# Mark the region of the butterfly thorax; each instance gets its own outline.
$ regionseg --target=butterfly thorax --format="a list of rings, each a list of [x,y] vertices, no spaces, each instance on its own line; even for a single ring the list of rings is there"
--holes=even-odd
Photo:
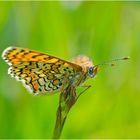
[[[81,66],[85,72],[87,71],[89,67],[93,67],[93,63],[92,62],[89,58],[89,57],[82,55],[79,56],[72,60],[72,62],[76,64]]]

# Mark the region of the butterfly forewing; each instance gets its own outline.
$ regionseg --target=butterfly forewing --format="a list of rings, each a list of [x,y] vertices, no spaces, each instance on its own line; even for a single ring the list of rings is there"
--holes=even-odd
[[[75,77],[79,78],[81,74],[82,70],[82,67],[76,64],[54,57],[47,54],[42,53],[33,51],[27,49],[23,49],[11,47],[5,50],[3,54],[3,58],[10,66],[8,73],[13,77],[22,82],[25,86],[28,89],[33,93],[42,93],[59,91],[63,86],[63,88],[74,81],[75,80],[79,80]]]
[[[38,52],[33,51],[28,49],[17,48],[13,47],[8,47],[10,48],[7,48],[4,52],[2,56],[6,61],[9,65],[15,65],[21,63],[23,61],[28,61],[26,62],[30,61],[45,62],[48,60],[49,61],[53,58],[54,58],[54,57],[49,55]],[[58,61],[57,60],[56,58],[55,61],[54,60],[54,59],[52,61],[53,62]]]

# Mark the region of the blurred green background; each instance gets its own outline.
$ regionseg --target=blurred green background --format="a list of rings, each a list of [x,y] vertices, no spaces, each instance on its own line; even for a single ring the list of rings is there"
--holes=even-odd
[[[32,49],[54,55],[61,58],[68,60],[80,54],[84,54],[90,57],[95,64],[108,60],[125,56],[129,56],[132,58],[128,61],[122,62],[117,62],[115,67],[104,66],[98,74],[95,79],[91,79],[86,82],[86,84],[94,85],[81,96],[70,112],[66,121],[61,138],[140,138],[140,55],[140,2],[88,2],[84,1],[70,2],[59,1],[57,2],[0,2],[0,55],[7,46],[15,46]],[[55,122],[55,116],[58,104],[59,93],[52,96],[46,96],[34,97],[18,82],[7,74],[8,66],[0,57],[0,71],[1,75],[0,80],[0,138],[51,138]]]

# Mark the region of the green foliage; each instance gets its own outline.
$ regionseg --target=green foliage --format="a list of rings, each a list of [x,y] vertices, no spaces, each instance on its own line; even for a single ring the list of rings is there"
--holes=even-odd
[[[61,138],[140,138],[140,87],[139,83],[140,75],[140,9],[140,2],[88,2],[84,1],[70,2],[61,2],[0,2],[0,55],[4,49],[10,45],[32,49],[48,53],[67,60],[71,59],[77,55],[84,54],[91,57],[96,64],[100,62],[124,56],[129,56],[131,57],[130,61],[122,62],[118,62],[115,67],[104,66],[100,71],[95,79],[91,79],[86,82],[86,84],[94,85],[81,96],[70,112],[66,121]],[[8,65],[1,59],[0,62],[0,74],[1,72],[0,84],[0,138],[51,138],[55,122],[55,117],[58,104],[59,93],[52,96],[47,96],[35,97],[29,94],[21,84],[7,74]],[[77,90],[80,91],[81,87]]]

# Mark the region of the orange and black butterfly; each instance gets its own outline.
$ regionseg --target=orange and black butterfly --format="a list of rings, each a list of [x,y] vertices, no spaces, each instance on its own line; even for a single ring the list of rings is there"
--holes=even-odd
[[[72,85],[76,87],[80,85],[87,79],[91,77],[92,78],[96,75],[97,71],[97,67],[98,66],[94,67],[92,62],[88,57],[84,56],[80,56],[70,62],[61,59],[47,54],[34,51],[27,49],[12,47],[8,47],[10,48],[5,49],[2,55],[2,57],[5,61],[10,67],[8,70],[8,74],[20,81],[24,84],[25,88],[27,88],[31,93],[36,94],[42,93],[44,94],[51,93],[65,89],[68,85]]]
[[[10,48],[5,49],[2,55],[2,57],[9,66],[8,73],[9,74],[13,77],[22,82],[25,87],[26,88],[32,93],[35,95],[40,94],[48,94],[53,93],[57,91],[61,91],[65,89],[67,86],[71,85],[75,87],[75,88],[83,83],[89,78],[93,78],[96,74],[98,70],[98,68],[100,64],[94,66],[91,60],[86,56],[79,56],[70,62],[61,59],[44,53],[33,51],[28,49],[12,47],[8,47]],[[126,59],[128,58],[123,58],[121,59],[116,59],[119,60]],[[117,60],[112,60],[115,61]]]

